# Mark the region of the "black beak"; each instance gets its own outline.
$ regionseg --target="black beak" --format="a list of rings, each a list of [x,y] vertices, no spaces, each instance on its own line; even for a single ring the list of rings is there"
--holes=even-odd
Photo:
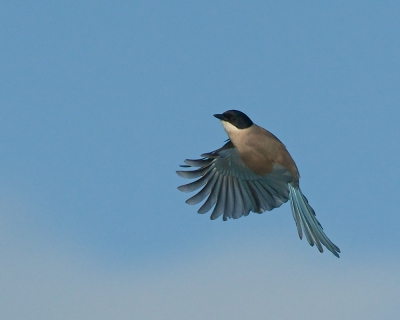
[[[214,114],[213,116],[223,121],[226,121],[226,119],[224,115],[222,114]]]

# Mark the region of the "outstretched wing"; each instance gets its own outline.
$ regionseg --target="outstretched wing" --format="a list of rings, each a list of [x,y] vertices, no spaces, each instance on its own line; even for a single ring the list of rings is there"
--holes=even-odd
[[[193,160],[187,159],[182,167],[193,167],[200,168],[190,171],[176,171],[181,177],[190,179],[199,178],[199,179],[191,183],[178,187],[179,190],[185,192],[191,192],[203,187],[197,194],[187,200],[186,203],[193,205],[199,203],[207,198],[197,213],[205,213],[215,206],[211,215],[211,219],[215,219],[222,215],[224,220],[231,218],[237,219],[244,215],[248,215],[250,211],[260,213],[278,207],[289,199],[289,191],[288,184],[293,178],[291,174],[282,166],[275,164],[272,171],[269,174],[262,176],[256,174],[245,165],[231,141],[228,141],[222,148],[202,155],[203,159]]]

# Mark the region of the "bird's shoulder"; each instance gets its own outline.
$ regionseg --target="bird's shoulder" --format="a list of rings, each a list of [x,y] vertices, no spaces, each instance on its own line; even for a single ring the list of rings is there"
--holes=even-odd
[[[248,129],[248,134],[249,140],[258,141],[262,141],[271,143],[275,143],[275,144],[284,146],[284,144],[272,133],[266,129],[262,127],[255,124],[254,124],[249,128]]]
[[[250,153],[255,153],[253,152],[261,153],[266,156],[272,160],[277,153],[285,152],[286,148],[284,144],[273,134],[267,130],[255,124],[253,124],[250,128],[244,129],[239,133],[231,135],[230,134],[230,138],[234,146],[238,149],[241,154]]]

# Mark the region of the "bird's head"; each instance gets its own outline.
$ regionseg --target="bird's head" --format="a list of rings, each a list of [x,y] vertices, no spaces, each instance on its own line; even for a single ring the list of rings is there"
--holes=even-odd
[[[215,117],[221,120],[223,125],[227,132],[228,131],[235,130],[240,129],[240,130],[248,128],[252,126],[253,124],[252,120],[244,113],[240,111],[236,110],[229,110],[221,114],[214,114],[214,118]],[[234,128],[231,127],[233,126]]]

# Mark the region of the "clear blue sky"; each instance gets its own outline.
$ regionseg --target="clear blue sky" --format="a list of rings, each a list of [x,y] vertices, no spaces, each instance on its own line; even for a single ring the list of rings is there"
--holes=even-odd
[[[400,4],[396,1],[21,1],[1,1],[0,8],[0,318],[4,319],[151,319],[399,319],[400,274],[399,233],[400,129]],[[183,160],[220,147],[227,137],[219,121],[211,115],[238,108],[283,140],[301,170],[301,186],[329,237],[343,250],[339,260],[328,251],[321,254],[304,240],[300,242],[288,203],[270,212],[225,222],[196,214],[198,207],[184,204],[188,196],[175,188],[186,181],[174,174]]]

